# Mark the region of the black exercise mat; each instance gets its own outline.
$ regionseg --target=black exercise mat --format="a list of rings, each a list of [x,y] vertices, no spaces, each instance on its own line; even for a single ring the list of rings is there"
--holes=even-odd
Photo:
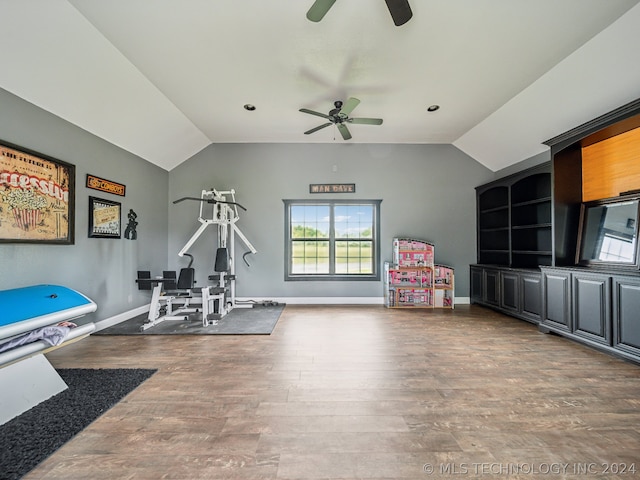
[[[0,426],[0,477],[4,480],[20,479],[94,421],[156,372],[151,369],[61,369],[57,371],[69,388],[32,408],[28,411]]]
[[[251,308],[235,308],[221,319],[217,320],[218,324],[203,327],[201,314],[191,314],[188,320],[167,320],[143,331],[141,329],[142,325],[147,322],[147,313],[138,316],[94,333],[92,335],[173,335],[177,334],[188,335],[192,334],[203,335],[268,335],[272,333],[284,308],[282,305],[272,306],[265,306],[258,304]]]

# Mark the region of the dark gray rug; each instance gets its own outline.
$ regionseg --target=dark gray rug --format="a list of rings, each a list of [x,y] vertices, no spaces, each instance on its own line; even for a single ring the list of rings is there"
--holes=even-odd
[[[193,334],[202,335],[268,335],[272,333],[285,306],[268,306],[256,305],[252,308],[235,308],[222,318],[218,320],[218,324],[203,327],[200,314],[191,314],[188,320],[167,320],[141,332],[141,327],[147,320],[146,313],[94,333],[93,335],[172,335],[178,334],[187,335]]]
[[[57,371],[69,388],[32,408],[28,411],[0,426],[0,478],[7,480],[20,479],[113,406],[157,371],[149,369],[61,369]]]

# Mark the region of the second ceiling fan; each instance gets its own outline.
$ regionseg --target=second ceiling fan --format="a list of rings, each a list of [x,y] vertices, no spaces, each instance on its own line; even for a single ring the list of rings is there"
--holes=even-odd
[[[334,102],[334,108],[327,114],[322,113],[304,108],[302,108],[298,111],[305,113],[321,117],[327,119],[328,122],[303,133],[307,135],[329,126],[335,125],[345,141],[353,138],[345,123],[373,125],[381,125],[384,120],[377,118],[353,118],[348,116],[359,104],[360,100],[354,97],[350,97],[344,104],[339,100]]]
[[[408,0],[385,0],[386,3],[395,25],[400,26],[408,22],[412,17],[412,11],[408,2]],[[319,22],[326,14],[333,5],[336,0],[316,0],[307,13],[307,17],[310,21]]]

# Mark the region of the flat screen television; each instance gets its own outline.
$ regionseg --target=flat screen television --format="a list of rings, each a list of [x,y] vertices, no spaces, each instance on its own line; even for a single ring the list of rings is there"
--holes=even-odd
[[[639,265],[638,246],[638,228],[640,197],[637,195],[589,202],[582,204],[576,263],[583,265],[604,267],[608,266],[637,269]]]

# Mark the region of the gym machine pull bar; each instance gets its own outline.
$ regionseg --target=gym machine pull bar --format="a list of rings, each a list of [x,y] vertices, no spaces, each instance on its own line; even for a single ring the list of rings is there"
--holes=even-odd
[[[213,204],[219,203],[235,205],[241,208],[242,210],[247,211],[247,209],[239,203],[230,201],[222,201],[214,199],[213,198],[209,199],[193,197],[184,197],[173,201],[173,205],[179,203],[185,200],[191,200]]]

